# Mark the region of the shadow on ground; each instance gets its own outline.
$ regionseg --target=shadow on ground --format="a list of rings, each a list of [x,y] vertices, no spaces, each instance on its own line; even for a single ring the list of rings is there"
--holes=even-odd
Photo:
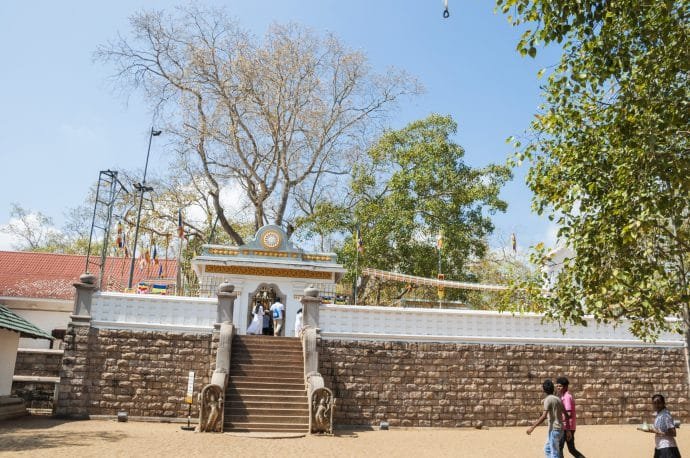
[[[120,432],[84,432],[77,434],[60,431],[53,428],[65,423],[70,423],[74,421],[45,417],[34,417],[28,416],[17,419],[0,421],[0,450],[25,451],[63,447],[76,447],[90,445],[95,441],[116,442],[127,438],[127,434]]]

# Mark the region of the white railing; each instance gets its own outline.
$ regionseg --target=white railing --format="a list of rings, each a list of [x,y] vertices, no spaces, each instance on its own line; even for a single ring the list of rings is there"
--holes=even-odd
[[[682,335],[664,332],[654,344],[643,342],[633,336],[624,324],[617,326],[599,325],[592,319],[586,319],[588,326],[568,326],[564,335],[556,323],[542,323],[542,316],[535,314],[516,314],[485,311],[339,305],[322,305],[320,309],[319,328],[324,339],[429,342],[454,342],[579,345],[640,346],[650,345],[679,347],[684,345]],[[162,330],[185,332],[211,332],[217,317],[217,299],[170,296],[140,295],[106,292],[94,293],[92,305],[92,326],[100,328]]]
[[[217,317],[217,298],[195,298],[175,296],[141,295],[107,292],[94,293],[91,312],[92,320],[92,326],[99,328],[122,329],[138,329],[191,332],[211,332]]]
[[[517,314],[483,311],[432,309],[339,305],[322,305],[320,311],[319,325],[323,339],[398,341],[502,343],[579,345],[644,346],[648,345],[665,346],[683,346],[682,335],[664,332],[654,344],[645,343],[634,337],[624,325],[616,327],[596,324],[593,319],[587,319],[587,326],[568,326],[564,335],[555,323],[542,323],[542,316],[535,314]]]

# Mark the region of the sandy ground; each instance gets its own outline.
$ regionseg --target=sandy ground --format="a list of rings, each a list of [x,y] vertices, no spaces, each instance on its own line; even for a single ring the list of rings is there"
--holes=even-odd
[[[298,438],[264,439],[223,434],[204,434],[182,431],[179,424],[133,422],[121,423],[106,420],[66,421],[44,417],[26,417],[18,420],[0,421],[0,456],[60,457],[65,456],[93,457],[130,456],[162,457],[167,456],[190,456],[291,457],[420,457],[424,456],[476,458],[505,457],[544,457],[542,450],[546,429],[540,426],[531,436],[525,434],[526,428],[456,429],[437,429],[425,428],[366,431],[339,430],[335,436],[310,436]],[[615,426],[579,426],[576,438],[577,448],[589,458],[604,457],[629,458],[653,456],[653,435],[636,430],[634,425]],[[678,442],[681,453],[690,454],[690,428],[679,428]]]

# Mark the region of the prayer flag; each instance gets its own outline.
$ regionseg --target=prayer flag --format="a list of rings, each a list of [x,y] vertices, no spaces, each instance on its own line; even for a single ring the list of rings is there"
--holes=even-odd
[[[356,233],[356,245],[357,251],[361,254],[365,253],[364,252],[364,248],[363,241],[361,233],[360,228],[361,227],[357,226]]]
[[[512,250],[515,254],[517,251],[517,246],[516,237],[515,233],[512,233],[511,236],[511,242]]]
[[[437,249],[440,250],[443,248],[443,236],[442,232],[439,232],[436,238],[437,244]]]
[[[184,229],[182,215],[181,209],[178,209],[178,225],[177,229],[178,235],[179,238],[184,239]]]

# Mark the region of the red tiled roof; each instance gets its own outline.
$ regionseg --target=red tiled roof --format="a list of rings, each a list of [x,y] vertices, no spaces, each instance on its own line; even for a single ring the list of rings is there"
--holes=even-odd
[[[85,271],[86,256],[79,255],[27,252],[0,251],[0,296],[66,299],[72,299],[74,291],[73,285]],[[123,258],[107,257],[104,276],[103,291],[124,291],[128,282],[131,258]],[[138,258],[134,267],[133,286],[143,280],[168,280],[176,278],[177,260],[159,260],[163,268],[162,274],[159,278],[159,266],[151,265],[140,270]],[[90,263],[92,271],[96,269],[93,263]]]

